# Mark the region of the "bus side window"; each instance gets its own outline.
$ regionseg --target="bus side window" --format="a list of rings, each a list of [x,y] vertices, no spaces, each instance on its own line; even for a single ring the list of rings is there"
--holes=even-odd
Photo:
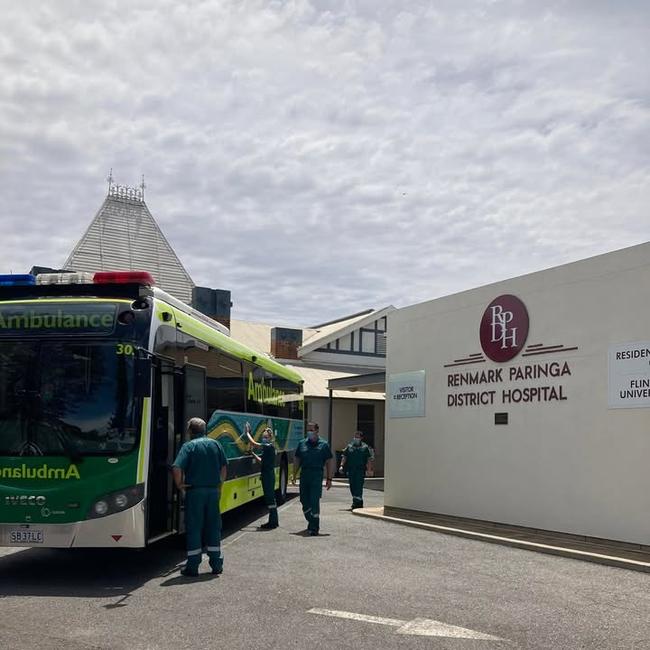
[[[267,413],[265,406],[263,391],[266,379],[266,374],[263,369],[251,363],[245,362],[244,365],[245,373],[246,395],[246,412],[253,413],[262,415]]]
[[[274,389],[282,393],[282,404],[278,407],[278,411],[277,415],[285,418],[302,419],[302,411],[300,407],[302,398],[300,386],[286,379],[279,377],[275,377],[273,384]]]
[[[211,347],[209,362],[207,366],[207,391],[208,409],[210,413],[216,410],[222,410],[240,412],[245,411],[245,387],[242,366],[242,362]]]

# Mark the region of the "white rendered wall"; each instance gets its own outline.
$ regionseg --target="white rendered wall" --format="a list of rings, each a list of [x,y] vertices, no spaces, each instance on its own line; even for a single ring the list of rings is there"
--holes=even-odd
[[[386,505],[650,545],[650,409],[608,409],[608,349],[611,344],[650,340],[650,243],[638,246],[398,310],[389,315],[387,375],[415,370],[426,370],[426,417],[391,419],[386,408]],[[482,350],[478,334],[482,314],[494,297],[512,293],[526,304],[530,321],[528,344],[577,346],[578,350],[523,358],[521,354],[503,365],[489,360],[465,370],[504,368],[556,361],[569,363],[571,376],[463,388],[465,391],[562,384],[567,400],[513,405],[448,407],[447,395],[460,389],[448,387],[448,373],[463,371],[463,367],[443,368],[449,362]],[[494,412],[508,412],[509,425],[494,425]]]
[[[329,426],[329,404],[327,398],[308,398],[309,405],[308,408],[308,420],[319,425],[319,432],[320,436],[326,439]]]

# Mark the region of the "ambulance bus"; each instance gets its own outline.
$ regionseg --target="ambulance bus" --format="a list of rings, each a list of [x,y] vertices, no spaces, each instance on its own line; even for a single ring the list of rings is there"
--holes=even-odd
[[[286,494],[288,473],[293,451],[304,432],[302,381],[297,373],[231,339],[226,328],[157,288],[149,273],[131,271],[0,276],[0,546],[71,547],[140,547],[183,530],[183,509],[172,479],[171,464],[184,438],[185,422],[191,417],[199,416],[207,421],[208,435],[221,441],[229,461],[227,479],[222,487],[221,507],[224,512],[261,497],[260,468],[249,452],[246,429],[257,439],[268,425],[274,430],[277,450],[276,486],[280,499]]]

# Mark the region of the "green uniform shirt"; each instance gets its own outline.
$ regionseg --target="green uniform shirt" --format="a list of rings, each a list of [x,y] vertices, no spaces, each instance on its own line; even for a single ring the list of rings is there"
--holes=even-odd
[[[349,443],[342,453],[346,460],[346,468],[348,471],[358,469],[366,469],[368,461],[373,457],[367,444],[362,443],[358,446]]]
[[[271,443],[262,443],[262,447],[260,456],[261,458],[261,473],[273,473],[275,468],[276,451],[274,445]]]
[[[206,436],[202,436],[187,442],[182,445],[175,460],[173,465],[182,469],[185,474],[185,483],[193,488],[210,487],[220,487],[220,474],[221,468],[227,465],[227,460],[221,444],[217,441]]]
[[[322,474],[325,463],[332,458],[332,453],[328,444],[325,440],[319,438],[316,443],[312,443],[307,439],[300,441],[295,452],[295,457],[300,459],[300,464],[301,472],[305,472],[314,473],[318,472]]]

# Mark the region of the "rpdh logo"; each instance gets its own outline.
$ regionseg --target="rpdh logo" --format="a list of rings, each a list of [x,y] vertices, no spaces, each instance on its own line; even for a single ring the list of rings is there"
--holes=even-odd
[[[527,338],[529,326],[529,320],[526,308],[522,301],[513,295],[502,295],[492,301],[483,314],[480,326],[480,340],[482,348],[488,358],[496,362],[505,362],[515,357],[523,348]]]

